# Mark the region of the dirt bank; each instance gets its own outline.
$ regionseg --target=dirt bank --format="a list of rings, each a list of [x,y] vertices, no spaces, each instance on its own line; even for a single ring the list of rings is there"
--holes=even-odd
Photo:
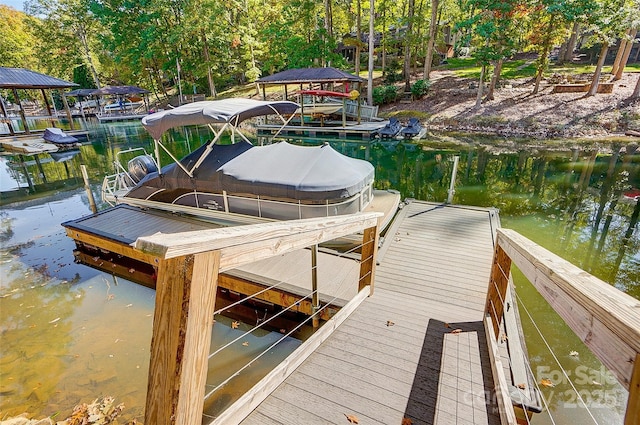
[[[539,138],[604,138],[622,136],[628,130],[640,131],[640,100],[629,101],[640,73],[625,73],[622,79],[614,83],[613,93],[585,97],[583,93],[552,93],[553,81],[543,81],[538,94],[532,96],[533,82],[529,79],[502,81],[501,87],[495,90],[495,100],[483,104],[475,109],[477,81],[457,77],[450,71],[433,71],[432,76],[432,85],[426,97],[409,103],[397,103],[381,107],[380,114],[392,115],[404,110],[403,116],[413,111],[422,112],[421,121],[427,124],[430,130],[479,132],[509,136],[519,136]]]

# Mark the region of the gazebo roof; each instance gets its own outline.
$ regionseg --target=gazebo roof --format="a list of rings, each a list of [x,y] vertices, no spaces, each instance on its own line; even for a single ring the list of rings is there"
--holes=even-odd
[[[94,90],[93,95],[121,95],[138,94],[149,93],[149,91],[135,86],[105,86],[100,89]]]
[[[0,88],[17,89],[53,89],[73,87],[78,86],[77,84],[63,80],[23,68],[18,68],[0,67]]]
[[[357,76],[332,67],[324,67],[322,68],[309,68],[291,69],[258,79],[257,82],[264,84],[286,84],[309,83],[349,82],[364,82],[365,80]]]
[[[65,96],[90,96],[94,94],[94,92],[98,89],[93,88],[91,89],[76,89],[69,92],[65,93]]]

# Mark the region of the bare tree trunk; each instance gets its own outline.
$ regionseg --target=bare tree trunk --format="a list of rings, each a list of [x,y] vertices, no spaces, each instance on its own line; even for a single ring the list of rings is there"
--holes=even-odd
[[[489,88],[484,100],[487,101],[494,100],[494,91],[500,76],[503,63],[503,59],[501,57],[496,64],[492,77]]]
[[[575,49],[577,42],[578,35],[580,27],[579,22],[575,21],[573,24],[571,35],[568,41],[566,50],[563,58],[563,62],[572,62],[573,58],[573,52]]]
[[[596,94],[598,89],[599,81],[606,56],[608,49],[608,42],[603,42],[598,61],[594,74],[592,83],[587,94],[584,96],[592,96]]]
[[[622,54],[618,67],[614,74],[613,70],[612,72],[613,76],[611,81],[616,81],[621,79],[623,72],[628,60],[637,31],[635,28],[630,31],[630,40],[626,40],[624,51]]]
[[[486,70],[486,64],[483,64],[481,70],[479,83],[478,87],[478,91],[476,99],[475,107],[476,109],[480,107],[482,100],[483,89],[484,83],[484,78]]]
[[[407,15],[408,19],[407,31],[405,36],[404,63],[404,76],[406,84],[410,84],[410,76],[411,54],[411,50],[412,28],[415,6],[414,0],[408,0],[408,11]]]
[[[207,68],[207,75],[209,88],[210,92],[210,96],[217,97],[216,90],[211,70],[210,61],[210,57],[209,53],[208,44],[204,28],[201,28],[201,34],[202,40],[204,47],[204,51],[205,61]]]
[[[430,74],[433,60],[433,52],[435,40],[436,29],[437,11],[439,4],[439,0],[431,0],[431,18],[429,32],[427,49],[423,73],[423,77],[426,81],[430,78]]]
[[[640,98],[640,76],[639,74],[638,79],[634,91],[631,96],[632,99]]]
[[[332,11],[332,5],[331,0],[324,0],[325,18],[325,29],[328,37],[331,38],[333,35]]]
[[[616,73],[620,65],[621,60],[624,52],[627,41],[627,37],[630,33],[630,29],[625,32],[625,36],[621,38],[613,65],[612,64],[612,68],[611,73],[613,77]]]
[[[361,36],[362,32],[361,27],[361,0],[356,0],[356,35],[357,41],[356,41],[355,64],[354,62],[355,68],[355,74],[359,76],[360,70],[360,65],[361,43]]]
[[[98,75],[91,57],[90,49],[87,41],[85,29],[83,25],[79,25],[77,31],[78,37],[83,47],[83,52],[85,56],[85,59],[90,70],[95,84],[98,89],[102,88],[101,87]]]
[[[368,76],[367,99],[368,105],[373,105],[373,82],[374,60],[374,23],[375,13],[374,0],[370,0],[369,21],[369,33],[368,48],[369,52],[368,57]]]

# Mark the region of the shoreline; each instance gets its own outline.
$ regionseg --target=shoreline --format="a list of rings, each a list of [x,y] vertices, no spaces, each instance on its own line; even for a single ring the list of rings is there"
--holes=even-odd
[[[451,71],[435,70],[432,74],[432,84],[425,97],[406,103],[395,103],[380,106],[380,116],[396,117],[402,120],[416,115],[430,131],[460,132],[531,139],[620,139],[621,143],[640,142],[640,137],[624,135],[627,131],[640,132],[640,98],[630,99],[640,73],[625,73],[621,79],[614,82],[612,93],[602,93],[587,97],[582,93],[552,93],[556,81],[548,79],[542,80],[538,94],[532,95],[533,84],[530,79],[502,80],[494,95],[494,100],[485,102],[476,108],[477,80],[458,77]]]

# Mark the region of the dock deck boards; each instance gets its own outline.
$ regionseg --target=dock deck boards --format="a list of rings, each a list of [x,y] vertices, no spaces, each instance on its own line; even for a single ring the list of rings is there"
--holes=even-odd
[[[498,223],[497,211],[493,210],[412,202],[402,210],[390,230],[380,251],[380,264],[376,270],[374,295],[366,299],[324,343],[244,420],[242,424],[349,423],[344,415],[355,415],[361,424],[401,424],[404,417],[411,419],[413,424],[499,424],[500,420],[493,396],[493,380],[482,320],[493,250],[493,235]],[[462,329],[459,334],[450,333],[455,329]]]

